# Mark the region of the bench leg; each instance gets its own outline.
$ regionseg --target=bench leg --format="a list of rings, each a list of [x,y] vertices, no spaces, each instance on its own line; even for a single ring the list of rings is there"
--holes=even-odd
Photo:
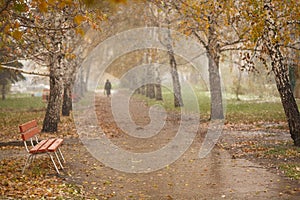
[[[61,169],[65,169],[64,168],[60,160],[56,151],[54,152],[59,164],[61,168]]]
[[[64,163],[66,162],[62,153],[59,147],[58,149],[59,153]]]
[[[54,166],[57,173],[60,174],[60,173],[58,169],[52,156],[50,153],[47,153],[49,156]]]
[[[24,174],[25,170],[27,165],[31,163],[32,157],[32,155],[29,155],[26,160],[25,164],[22,170],[22,174]],[[28,162],[29,162],[29,163],[28,164]]]
[[[31,162],[32,164],[36,156],[35,154],[30,154],[27,158],[24,166],[22,172],[22,174],[24,174],[26,167],[31,165]]]

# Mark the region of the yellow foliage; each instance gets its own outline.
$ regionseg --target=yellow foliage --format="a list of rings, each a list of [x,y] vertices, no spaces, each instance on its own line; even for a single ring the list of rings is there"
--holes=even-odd
[[[128,1],[124,0],[110,0],[114,3],[126,3]]]
[[[14,39],[19,40],[21,39],[23,34],[22,33],[21,31],[17,30],[16,30],[12,32],[12,35]]]
[[[16,21],[14,25],[15,28],[19,28],[20,27],[20,23]]]
[[[127,3],[127,0],[106,0],[102,2],[101,0],[100,2],[96,0],[82,0],[82,1],[87,7],[91,7],[99,5],[104,2],[112,3],[112,4]]]
[[[38,7],[41,12],[47,12],[48,8],[48,3],[46,1],[42,0],[39,4]]]
[[[10,29],[10,26],[8,25],[6,25],[4,29],[4,33],[9,33]]]
[[[61,3],[57,6],[61,9],[63,9],[66,5],[65,1],[64,1],[60,2]]]
[[[80,25],[84,20],[85,22],[85,17],[81,15],[76,15],[74,18],[74,22],[78,25]]]
[[[81,28],[76,28],[76,33],[82,36],[84,36],[85,33],[83,29]]]
[[[89,7],[93,5],[95,3],[94,0],[82,0],[84,4],[88,6]]]
[[[56,1],[57,0],[48,0],[48,4],[51,5],[55,5]]]
[[[76,57],[76,55],[72,53],[67,53],[66,56],[67,59],[75,59]]]
[[[65,3],[69,5],[73,3],[73,0],[65,0]]]

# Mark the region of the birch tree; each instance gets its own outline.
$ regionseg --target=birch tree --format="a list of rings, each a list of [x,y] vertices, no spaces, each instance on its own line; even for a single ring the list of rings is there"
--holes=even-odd
[[[153,17],[152,21],[155,26],[167,28],[167,32],[165,38],[160,37],[160,41],[166,48],[169,59],[170,71],[172,79],[173,86],[174,106],[177,107],[181,107],[184,105],[183,102],[181,88],[180,80],[179,79],[178,68],[176,59],[173,45],[175,40],[172,35],[171,32],[171,28],[175,26],[172,22],[177,20],[176,18],[178,17],[174,11],[171,5],[171,1],[162,1],[156,2],[158,1],[152,1],[153,5],[149,3],[149,7],[151,11],[152,15],[150,18]],[[152,6],[156,4],[156,7]]]
[[[62,103],[62,99],[64,79],[64,75],[67,70],[68,66],[64,65],[64,60],[71,54],[67,44],[68,40],[67,36],[67,32],[74,29],[80,34],[83,34],[83,30],[79,26],[84,19],[83,12],[80,8],[78,2],[66,1],[57,2],[55,1],[48,1],[47,3],[43,2],[35,2],[38,4],[30,4],[28,7],[28,11],[17,16],[17,18],[20,22],[21,26],[27,31],[22,35],[22,39],[25,41],[23,45],[28,46],[24,51],[26,59],[34,61],[40,65],[44,65],[48,67],[49,71],[50,87],[50,93],[46,113],[43,124],[43,132],[56,132],[57,130],[60,119],[60,114]]]
[[[255,68],[255,59],[258,59],[274,74],[277,87],[288,123],[291,136],[296,146],[300,146],[300,116],[298,107],[293,94],[289,78],[289,67],[293,66],[297,67],[298,61],[292,57],[296,54],[291,54],[291,50],[295,51],[299,53],[300,47],[300,2],[297,0],[282,1],[278,0],[270,0],[256,1],[248,0],[240,2],[239,6],[244,20],[251,25],[249,28],[249,34],[244,36],[247,41],[247,45],[255,50],[252,54],[246,57],[246,63],[245,67],[251,68]],[[294,59],[294,63],[290,61]]]

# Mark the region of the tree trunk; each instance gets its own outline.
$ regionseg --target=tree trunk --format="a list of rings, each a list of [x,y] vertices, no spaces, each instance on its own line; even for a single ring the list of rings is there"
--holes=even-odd
[[[150,98],[150,99],[154,99],[155,97],[155,88],[154,84],[147,84],[146,90],[147,92],[146,96]]]
[[[70,62],[69,63],[65,61],[63,65],[64,67],[64,85],[63,100],[62,111],[62,115],[65,116],[69,116],[72,109],[72,101],[74,97],[74,101],[78,96],[76,96],[75,97],[76,93],[73,98],[73,87],[75,84],[76,77],[80,60],[74,60]]]
[[[295,89],[294,94],[295,96],[293,97],[298,98],[300,98],[300,64],[297,64],[296,68],[295,69],[295,79],[296,77],[295,84]],[[300,56],[299,54],[298,59],[300,62]]]
[[[161,84],[155,84],[155,88],[156,90],[155,95],[155,99],[161,101],[159,100],[163,100],[162,93]]]
[[[2,92],[2,100],[5,100],[6,99],[5,92],[6,94],[5,86],[7,85],[3,84],[2,87],[1,94]]]
[[[223,105],[222,94],[221,84],[219,68],[218,62],[215,61],[210,54],[208,54],[209,62],[209,80],[211,99],[211,119],[224,119]]]
[[[77,75],[74,79],[75,81],[76,79],[78,80],[74,83],[77,85],[74,85],[74,93],[76,97],[77,98],[81,98],[85,94],[87,86],[86,87],[86,82],[84,80],[84,71],[83,67],[80,67],[79,71]]]
[[[179,79],[179,77],[177,69],[177,65],[173,52],[169,52],[170,60],[171,70],[171,74],[173,83],[174,97],[174,106],[177,107],[181,107],[183,106],[183,102],[181,94],[181,87]]]
[[[54,133],[52,132],[57,132],[58,128],[58,124],[60,120],[60,115],[62,96],[62,82],[61,78],[57,75],[54,74],[53,69],[50,68],[50,92],[49,99],[46,112],[45,118],[44,118],[42,131],[45,132],[49,132]]]
[[[171,32],[168,28],[167,43],[166,45],[169,57],[169,61],[171,69],[171,73],[173,85],[174,97],[174,106],[176,107],[180,107],[184,106],[182,98],[180,80],[179,82],[179,77],[177,69],[177,65],[173,49],[172,42],[173,41],[172,39]],[[168,20],[168,24],[170,27],[170,20]]]
[[[156,76],[155,92],[155,99],[160,101],[163,100],[162,93],[161,82],[160,77],[158,69],[156,74],[157,78]]]
[[[177,107],[181,107],[183,106],[183,102],[181,94],[181,86],[179,80],[179,78],[177,70],[175,58],[173,59],[175,60],[171,60],[171,73],[173,82],[174,98],[174,106]]]
[[[236,85],[237,85],[236,88],[236,92],[235,90],[236,94],[236,100],[240,101],[239,95],[240,93],[241,87],[241,83],[242,73],[239,69],[238,73],[238,77]]]
[[[140,87],[140,91],[142,95],[146,95],[146,91],[145,90],[146,86],[144,85]]]
[[[62,114],[64,116],[69,116],[70,114],[71,109],[72,111],[72,89],[71,84],[65,84],[64,87],[63,97]]]
[[[221,82],[220,75],[219,67],[220,55],[220,46],[218,42],[218,39],[215,34],[216,30],[215,29],[216,23],[214,13],[210,18],[209,25],[210,23],[208,34],[208,44],[206,48],[208,56],[209,68],[209,83],[210,87],[211,103],[211,114],[210,118],[211,120],[220,119],[224,119],[223,105],[222,92]]]
[[[151,99],[154,99],[155,97],[155,85],[152,83],[154,79],[154,75],[152,67],[148,67],[146,73],[147,78],[146,76],[147,83],[146,88],[146,96]]]
[[[278,68],[274,71],[277,88],[279,92],[281,100],[288,123],[291,136],[296,146],[300,146],[300,116],[299,112],[298,107],[293,94],[291,88],[287,75],[280,69],[282,68]]]
[[[300,116],[298,106],[294,97],[290,83],[288,75],[288,70],[287,66],[283,64],[283,57],[279,49],[278,45],[272,46],[270,42],[268,46],[272,62],[272,67],[275,77],[276,85],[280,95],[281,100],[284,110],[288,123],[291,136],[294,142],[295,146],[300,146]]]
[[[278,29],[276,26],[276,21],[270,13],[272,13],[272,6],[271,2],[266,2],[264,7],[268,14],[266,22],[265,31],[265,36],[263,45],[267,47],[269,55],[271,59],[272,70],[274,74],[277,87],[288,123],[291,137],[293,139],[295,146],[300,146],[300,117],[299,110],[292,91],[288,74],[288,68],[287,64],[285,64],[283,55],[280,50],[280,47],[276,40],[278,36],[277,33]]]
[[[84,93],[88,91],[88,81],[90,77],[88,76],[90,76],[91,66],[90,64],[87,68],[85,74],[86,72],[85,76],[86,74],[84,81],[83,87],[84,86],[83,88],[84,92]]]
[[[140,87],[136,89],[134,93],[137,94],[141,94],[141,92]]]
[[[159,101],[163,100],[162,93],[161,83],[160,74],[158,67],[156,67],[155,70],[155,99]]]

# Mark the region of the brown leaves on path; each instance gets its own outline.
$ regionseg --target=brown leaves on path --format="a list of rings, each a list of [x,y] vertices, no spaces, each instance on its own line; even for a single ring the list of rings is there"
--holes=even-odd
[[[61,178],[62,177],[57,176],[55,171],[51,165],[52,164],[50,160],[46,158],[37,158],[28,169],[26,169],[24,174],[21,173],[25,160],[18,158],[13,159],[5,159],[0,161],[0,197],[5,199],[9,198],[18,199],[42,199],[55,198],[70,199],[75,198],[82,197],[82,189],[77,185],[68,183]]]

